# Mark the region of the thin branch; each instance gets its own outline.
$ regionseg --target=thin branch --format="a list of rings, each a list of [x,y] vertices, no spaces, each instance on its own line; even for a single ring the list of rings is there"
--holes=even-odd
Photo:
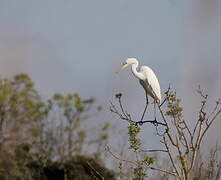
[[[116,95],[116,99],[117,98],[119,102],[120,108],[124,116],[127,117],[127,114],[126,114],[122,105],[121,99],[122,95],[121,93],[120,93]]]
[[[194,127],[194,128],[191,139],[191,143],[193,144],[193,142],[197,128],[198,128],[198,123],[199,125],[200,121],[197,121],[197,122]]]
[[[173,176],[178,177],[176,173],[165,170],[157,167],[149,166],[150,165],[146,166],[143,166],[142,164],[142,166],[139,164],[133,161],[123,159],[119,157],[112,152],[111,152],[109,147],[107,145],[106,149],[114,158],[120,161],[121,161],[133,164],[133,165],[140,166],[143,168],[154,170],[169,174]]]
[[[159,106],[160,107],[165,103],[169,96],[170,88],[170,83],[169,86],[166,92],[164,93],[166,96],[162,102]]]
[[[110,107],[110,111],[118,115],[120,119],[128,121],[130,123],[137,123],[135,121],[131,120],[131,119],[130,115],[125,116],[120,113],[117,109],[115,105],[110,101],[111,106]]]
[[[202,86],[198,85],[197,93],[199,93],[203,99],[207,99],[208,98],[208,94],[204,94],[202,90],[201,91],[201,87]]]
[[[180,177],[179,173],[176,166],[171,153],[167,143],[166,140],[165,136],[163,136],[163,141],[169,156],[171,162],[173,167],[175,170],[178,177]]]
[[[183,123],[185,127],[186,128],[188,133],[190,137],[190,141],[192,142],[190,142],[192,147],[193,147],[193,143],[192,138],[193,140],[193,135],[190,130],[190,129],[186,123],[184,119],[183,122]]]
[[[140,152],[166,152],[167,153],[169,151],[165,150],[157,149],[154,149],[150,150],[140,150]]]
[[[189,145],[187,141],[186,137],[183,131],[185,128],[180,127],[179,125],[179,121],[177,122],[175,117],[173,115],[174,121],[174,126],[176,127],[179,137],[179,141],[186,149],[186,155],[189,151]],[[178,120],[180,120],[179,117]]]
[[[110,101],[110,111],[118,115],[120,119],[128,121],[130,123],[135,123],[136,125],[140,124],[138,125],[143,125],[145,123],[150,123],[154,125],[154,126],[163,125],[161,126],[166,126],[166,124],[161,122],[158,122],[156,119],[154,120],[139,121],[137,122],[132,120],[129,114],[125,113],[125,111],[123,107],[121,99],[122,95],[120,92],[119,94],[117,94],[115,95],[118,100],[119,105],[120,107],[120,111],[122,112],[119,112],[115,105]]]
[[[134,161],[123,159],[119,157],[116,155],[111,151],[109,146],[107,146],[106,145],[105,150],[111,154],[114,158],[120,161],[126,162],[134,165],[137,166],[138,164]]]
[[[99,172],[94,169],[96,168],[92,168],[94,167],[87,161],[87,164],[95,174],[94,176],[100,178],[102,180],[104,180],[104,178]]]
[[[140,121],[136,122],[136,125],[140,124],[138,125],[143,125],[145,123],[150,123],[154,125],[154,126],[163,125],[161,126],[166,126],[166,124],[158,121],[155,119],[156,120],[152,120]]]
[[[207,126],[205,130],[203,132],[199,140],[199,141],[198,145],[199,143],[199,147],[205,134],[211,125],[217,117],[221,112],[221,109],[219,109],[219,110],[214,116]]]
[[[165,132],[164,132],[160,134],[159,129],[158,131],[158,126],[155,126],[156,134],[157,136],[162,137],[163,136]]]
[[[171,175],[179,178],[180,177],[176,174],[172,172],[165,170],[162,169],[157,167],[148,166],[144,166],[144,168],[151,169],[152,170],[156,170],[164,173],[169,174]]]
[[[199,112],[199,117],[193,129],[189,127],[184,119],[179,116],[173,118],[172,125],[175,129],[175,135],[172,133],[174,132],[172,127],[170,127],[170,124],[166,118],[164,113],[161,108],[165,103],[170,101],[170,97],[176,99],[176,94],[172,92],[170,90],[170,85],[168,89],[165,93],[166,97],[164,99],[161,104],[157,104],[162,118],[162,122],[157,121],[156,119],[152,120],[140,121],[137,122],[132,120],[129,114],[127,114],[122,105],[121,98],[122,94],[115,95],[119,104],[118,108],[111,102],[111,111],[118,115],[122,119],[127,121],[130,123],[134,123],[137,125],[142,125],[145,123],[150,123],[155,126],[157,135],[163,138],[159,141],[165,145],[165,149],[159,149],[139,150],[139,152],[145,152],[149,153],[156,152],[160,152],[167,153],[173,168],[175,172],[170,172],[166,170],[160,169],[156,167],[152,167],[147,164],[147,168],[160,171],[177,177],[180,179],[184,178],[183,175],[187,177],[194,166],[197,155],[204,136],[213,122],[221,112],[220,103],[221,105],[220,98],[216,103],[215,107],[209,115],[204,111],[208,99],[208,95],[203,93],[199,85],[197,92],[198,92],[202,99],[201,106]],[[143,164],[138,161],[133,161],[125,160],[109,151],[112,156],[121,161],[127,162],[142,168]],[[178,165],[175,161],[176,155],[172,156],[172,151],[173,146],[176,151],[179,158]],[[163,134],[160,134],[158,130],[158,124],[166,127],[162,130]],[[187,161],[187,157],[191,157],[190,162]],[[175,94],[175,97],[171,96]]]
[[[198,122],[200,122],[196,125],[199,125],[199,128],[196,141],[195,144],[195,148],[198,148],[199,150],[199,142],[201,135],[201,134],[203,123],[205,119],[206,113],[204,112],[204,108],[206,104],[206,100],[208,96],[203,94],[200,88],[200,85],[199,88],[198,92],[204,100],[203,99],[202,103],[199,113],[199,117]]]
[[[200,145],[199,147],[199,142],[201,135],[202,127],[203,121],[200,121],[199,126],[199,128],[196,141],[195,145],[196,146],[194,147],[199,149]]]
[[[177,149],[179,154],[179,157],[183,172],[184,172],[184,176],[187,177],[188,175],[188,168],[186,162],[185,156],[183,155],[178,142],[178,139],[176,138],[177,145]]]
[[[213,110],[208,117],[209,120],[210,118],[216,111],[218,107],[221,103],[221,99],[219,98],[216,102],[216,104]]]
[[[165,132],[169,138],[171,143],[172,143],[172,145],[176,147],[178,145],[174,143],[174,141],[171,136],[169,132],[169,127],[167,122],[164,116],[163,112],[158,104],[158,107],[164,122],[166,126],[166,131]]]

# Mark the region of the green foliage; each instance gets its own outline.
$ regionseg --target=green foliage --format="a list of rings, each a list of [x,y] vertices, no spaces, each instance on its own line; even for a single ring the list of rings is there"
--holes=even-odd
[[[92,104],[96,101],[95,100],[94,98],[89,98],[91,99],[84,100],[83,103],[86,104]]]
[[[104,133],[101,133],[100,136],[102,140],[104,140],[108,139],[108,134]]]
[[[102,125],[104,126],[102,127],[100,135],[99,135],[101,140],[107,140],[108,138],[108,133],[107,132],[110,127],[110,123],[106,122]]]
[[[65,115],[68,116],[73,112],[78,112],[82,113],[86,111],[87,104],[88,105],[94,104],[95,100],[94,98],[90,98],[85,100],[82,99],[78,93],[63,95],[59,93],[55,93],[53,97],[53,99],[57,105],[61,108],[63,108]]]
[[[77,111],[82,112],[83,112],[85,108],[83,104],[84,104],[80,96],[78,95],[80,94],[74,94],[75,104],[74,105]]]
[[[145,172],[143,168],[139,167],[135,168],[134,168],[133,172],[134,176],[133,180],[140,180],[144,179],[144,178],[147,174]]]
[[[139,149],[141,144],[141,141],[137,136],[140,131],[140,127],[139,127],[136,125],[132,123],[131,123],[129,127],[128,128],[128,132],[130,145],[130,149],[133,149],[135,151]]]
[[[11,79],[1,79],[0,82],[0,129],[1,133],[7,130],[10,136],[16,135],[19,139],[25,139],[24,133],[26,132],[31,133],[26,136],[30,135],[36,137],[40,134],[37,124],[47,117],[50,109],[47,102],[43,101],[38,93],[34,88],[32,80],[25,74],[20,74],[15,76]],[[7,125],[11,124],[11,126]],[[4,137],[0,137],[0,139]]]
[[[60,93],[55,93],[53,97],[53,99],[57,101],[62,100],[64,99],[63,95],[59,94]]]
[[[90,179],[94,179],[93,168],[99,173],[107,179],[114,179],[114,173],[105,168],[102,163],[98,163],[98,159],[101,160],[101,155],[96,160],[85,156],[83,152],[90,152],[89,142],[94,140],[93,144],[102,149],[103,144],[108,138],[108,130],[111,124],[105,123],[99,130],[97,134],[90,137],[87,136],[89,130],[81,124],[90,116],[89,111],[96,99],[92,98],[84,99],[77,93],[69,94],[65,94],[55,93],[53,97],[46,101],[42,99],[38,92],[34,87],[34,84],[28,75],[24,74],[19,74],[10,79],[0,79],[0,179],[4,180],[8,179],[25,180],[39,180],[56,179],[63,180],[65,173],[72,180],[76,176],[77,180],[80,176]],[[73,169],[66,171],[65,167],[72,167]],[[98,105],[97,110],[99,111],[103,108]],[[92,167],[87,166],[87,162],[91,163]],[[81,153],[81,157],[76,155]]]
[[[156,162],[156,159],[152,157],[148,156],[146,156],[143,161],[145,163],[148,165],[153,164]]]
[[[102,106],[97,106],[97,110],[100,111],[102,110]]]
[[[68,149],[68,153],[66,153],[65,158],[75,153],[79,154],[82,150],[84,142],[87,137],[85,136],[87,135],[85,130],[81,129],[82,121],[83,120],[88,119],[88,117],[87,113],[92,105],[94,104],[95,100],[96,99],[91,98],[87,99],[83,99],[78,93],[69,94],[65,95],[64,94],[56,93],[51,101],[52,107],[57,110],[58,110],[63,114],[62,118],[63,122],[60,127],[58,125],[57,130],[58,132],[62,133],[64,132],[67,138],[67,142],[66,142]]]
[[[105,122],[102,129],[103,131],[107,130],[110,126],[110,123],[109,122]]]
[[[170,94],[167,100],[167,104],[168,110],[166,111],[166,115],[174,118],[177,117],[181,117],[182,115],[182,107],[180,105],[181,100],[176,97],[176,93],[171,93],[173,94]]]

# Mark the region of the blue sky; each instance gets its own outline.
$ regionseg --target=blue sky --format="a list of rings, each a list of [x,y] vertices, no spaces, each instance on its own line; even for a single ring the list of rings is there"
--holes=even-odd
[[[187,113],[191,113],[196,105],[194,100],[195,95],[193,92],[199,83],[213,96],[217,97],[221,91],[220,79],[221,59],[221,38],[220,34],[221,24],[219,20],[221,15],[219,11],[220,4],[219,0],[211,0],[209,4],[206,0],[187,1],[171,0],[113,0],[109,1],[105,0],[19,0],[0,0],[0,67],[1,75],[10,75],[20,72],[27,72],[34,79],[36,86],[45,97],[57,92],[79,92],[85,97],[95,97],[99,103],[107,107],[109,101],[117,91],[122,91],[128,99],[128,108],[138,116],[137,111],[143,110],[144,100],[143,91],[128,69],[116,76],[115,69],[128,57],[137,57],[141,63],[152,67],[159,78],[163,91],[171,83],[181,96],[185,97],[184,104],[191,103],[187,107]],[[111,118],[107,114],[102,117]]]

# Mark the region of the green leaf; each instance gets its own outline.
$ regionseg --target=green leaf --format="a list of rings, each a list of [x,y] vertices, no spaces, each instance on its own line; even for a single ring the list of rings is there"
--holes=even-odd
[[[62,100],[64,97],[59,93],[57,93],[53,95],[53,99],[57,101],[60,100]]]

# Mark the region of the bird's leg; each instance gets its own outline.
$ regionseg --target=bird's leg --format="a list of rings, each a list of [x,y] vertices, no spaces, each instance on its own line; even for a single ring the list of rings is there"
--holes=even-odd
[[[154,99],[154,119],[156,122],[156,101]]]
[[[142,123],[146,110],[149,103],[148,102],[148,97],[146,93],[146,103],[144,111],[141,118],[141,121]]]
[[[140,124],[138,125],[143,125],[143,121],[146,110],[149,103],[148,101],[148,97],[146,93],[146,103],[145,108],[140,121],[136,122],[136,125]]]

